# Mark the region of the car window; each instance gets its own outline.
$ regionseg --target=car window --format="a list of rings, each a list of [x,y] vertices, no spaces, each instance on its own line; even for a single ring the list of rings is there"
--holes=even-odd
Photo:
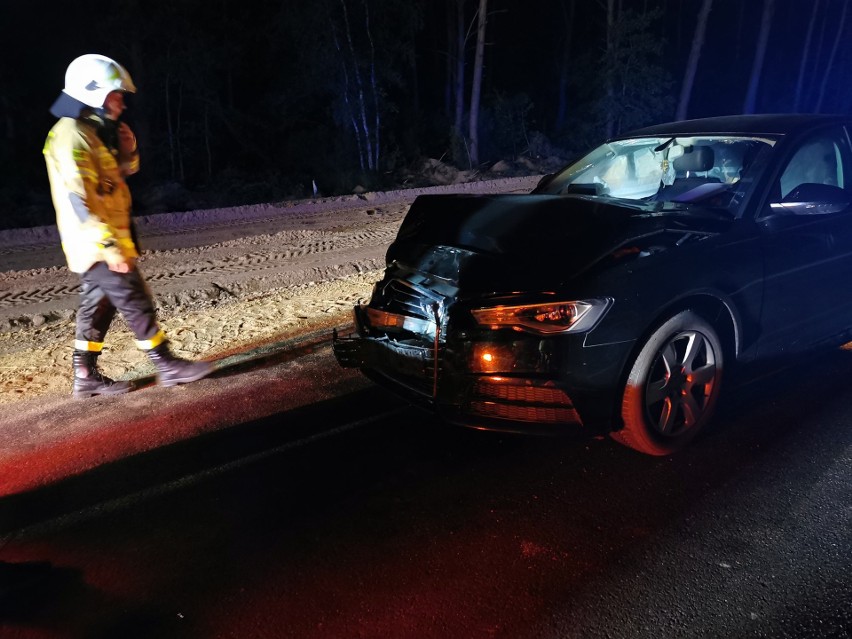
[[[849,141],[844,129],[836,128],[812,136],[801,143],[794,151],[773,187],[771,201],[772,211],[799,214],[822,214],[836,212],[846,209],[852,195],[852,182]]]

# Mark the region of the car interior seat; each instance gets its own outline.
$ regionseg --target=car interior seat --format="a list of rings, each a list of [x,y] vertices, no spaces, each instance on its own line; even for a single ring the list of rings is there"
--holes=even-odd
[[[693,146],[688,148],[684,154],[676,158],[673,162],[676,177],[673,183],[664,189],[664,199],[668,200],[677,199],[700,186],[710,184],[718,184],[722,181],[717,177],[708,176],[707,172],[714,168],[714,150],[709,146]]]

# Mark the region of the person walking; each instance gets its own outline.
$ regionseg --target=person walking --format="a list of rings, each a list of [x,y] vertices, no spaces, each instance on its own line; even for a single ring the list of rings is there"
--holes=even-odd
[[[137,92],[128,70],[112,59],[99,54],[87,54],[74,59],[67,68],[64,88],[50,110],[58,120],[49,133],[43,149],[62,247],[69,269],[81,277],[80,303],[77,311],[74,350],[72,355],[74,380],[72,393],[74,397],[123,394],[135,388],[130,382],[110,379],[98,369],[98,358],[102,351],[106,334],[117,311],[121,313],[136,339],[136,346],[144,351],[155,365],[158,383],[165,387],[199,380],[213,372],[212,363],[182,360],[171,353],[167,339],[158,324],[150,291],[135,263],[140,254],[131,232],[131,195],[125,178],[139,170],[139,154],[136,138],[129,126],[118,120],[125,109],[124,95]]]

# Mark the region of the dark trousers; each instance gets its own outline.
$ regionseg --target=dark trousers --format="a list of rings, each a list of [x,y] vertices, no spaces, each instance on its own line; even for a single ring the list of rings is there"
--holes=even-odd
[[[117,310],[121,313],[137,341],[149,340],[159,333],[153,302],[147,286],[137,268],[128,273],[118,273],[110,270],[105,262],[98,262],[86,273],[81,274],[82,282],[80,300],[76,321],[76,340],[102,344]]]

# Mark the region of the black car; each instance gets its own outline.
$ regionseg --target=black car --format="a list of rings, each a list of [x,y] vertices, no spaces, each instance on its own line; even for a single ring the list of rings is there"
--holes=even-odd
[[[725,369],[733,364],[790,357],[821,344],[846,342],[852,321],[852,168],[850,121],[839,116],[758,115],[723,117],[658,125],[610,140],[556,174],[545,177],[529,195],[441,195],[417,197],[387,253],[387,268],[368,303],[355,308],[356,334],[334,338],[335,356],[343,366],[360,368],[372,379],[435,409],[445,420],[479,428],[524,431],[543,429],[611,434],[614,439],[645,453],[663,455],[679,449],[706,425],[717,402]]]

